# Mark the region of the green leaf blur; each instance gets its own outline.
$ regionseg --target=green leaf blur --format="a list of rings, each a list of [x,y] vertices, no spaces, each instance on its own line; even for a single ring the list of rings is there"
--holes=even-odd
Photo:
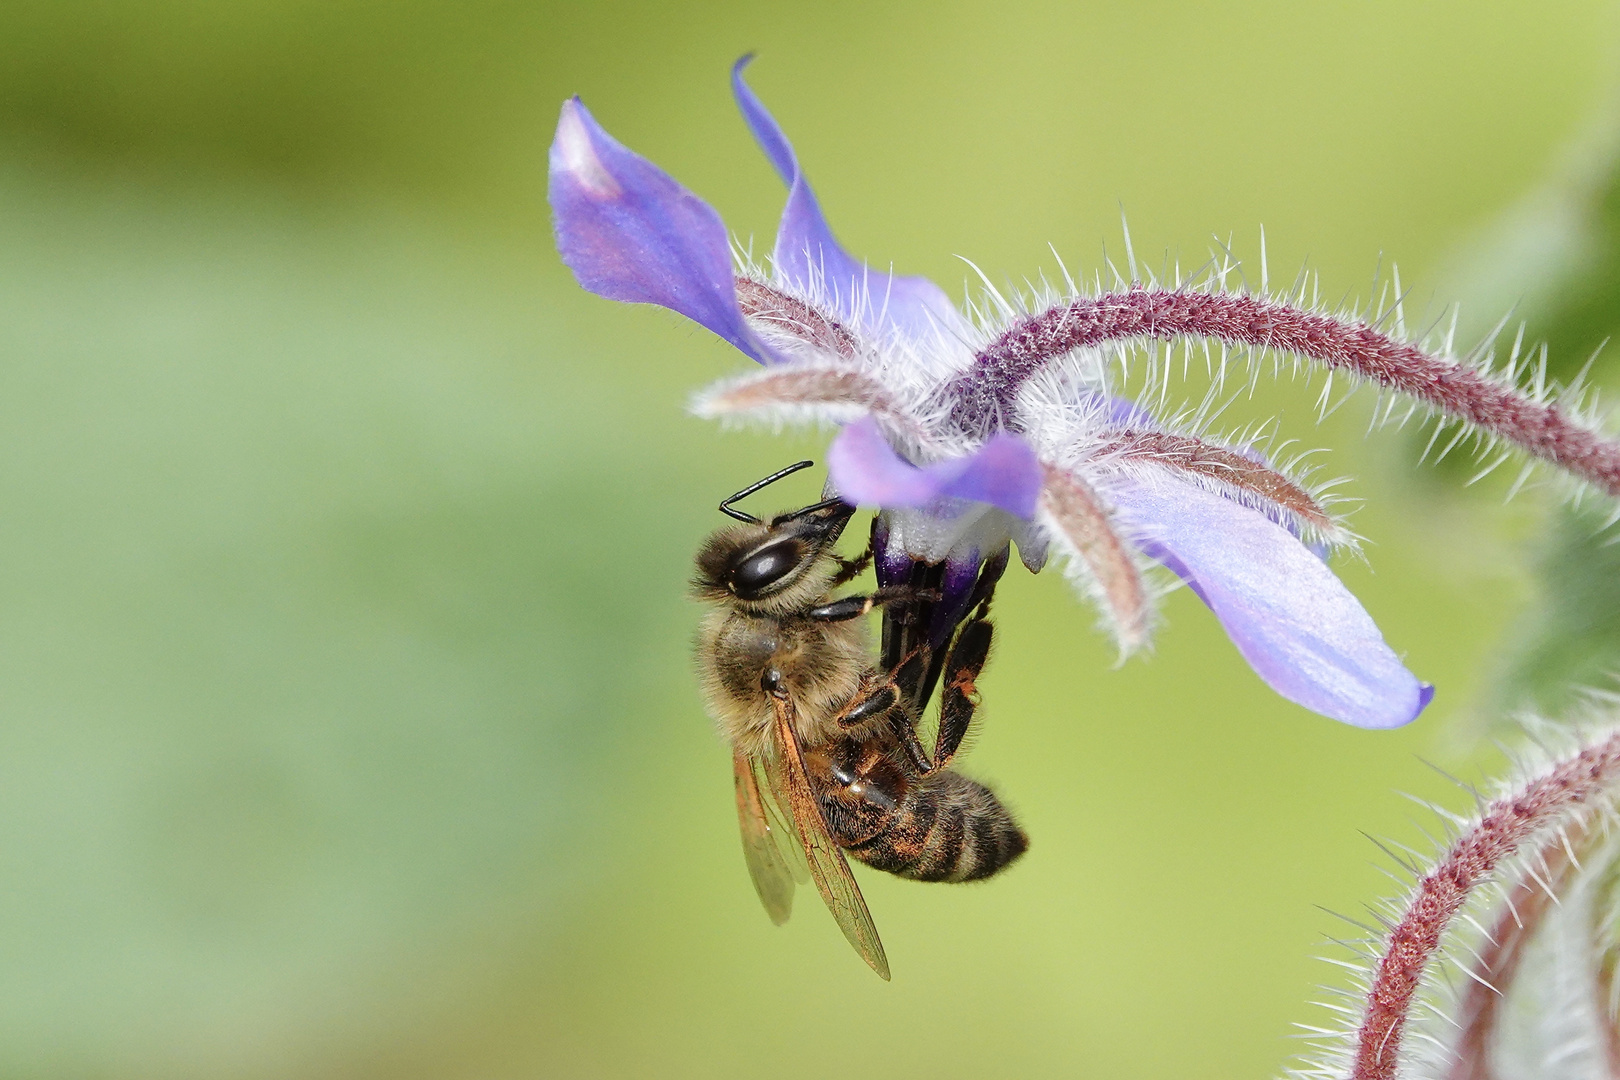
[[[985,726],[963,769],[996,784],[1032,833],[1032,852],[1003,879],[961,889],[861,877],[896,972],[892,986],[871,977],[808,895],[784,930],[759,911],[738,850],[727,760],[691,685],[686,565],[723,495],[824,441],[720,431],[683,414],[686,393],[745,361],[688,324],[583,295],[553,254],[544,204],[544,154],[561,100],[580,92],[609,130],[711,200],[739,233],[767,245],[782,194],[728,102],[726,65],[754,48],[753,82],[789,130],[840,234],[857,253],[960,289],[965,254],[999,281],[1053,269],[1048,242],[1079,272],[1118,248],[1123,203],[1139,256],[1203,263],[1215,232],[1252,256],[1264,224],[1274,280],[1310,261],[1329,296],[1363,293],[1383,252],[1438,312],[1446,255],[1536,184],[1599,99],[1611,29],[1605,5],[1427,4],[550,4],[272,0],[15,0],[0,11],[0,1075],[48,1078],[817,1077],[854,1067],[886,1076],[1258,1077],[1278,1070],[1328,968],[1312,958],[1338,921],[1389,888],[1359,830],[1414,838],[1398,789],[1463,802],[1418,756],[1465,770],[1443,733],[1472,701],[1525,590],[1513,522],[1494,510],[1436,504],[1403,481],[1416,467],[1397,436],[1364,437],[1366,400],[1315,426],[1311,387],[1264,390],[1252,416],[1280,410],[1284,435],[1334,447],[1325,467],[1354,476],[1368,558],[1339,569],[1439,699],[1411,729],[1363,733],[1314,717],[1270,695],[1191,595],[1174,596],[1154,655],[1121,668],[1059,576],[1011,575],[997,603],[1002,637],[985,679]]]
[[[1578,377],[1612,396],[1620,363],[1614,340],[1620,330],[1620,126],[1612,92],[1543,182],[1527,194],[1461,257],[1457,280],[1488,308],[1516,304],[1529,341],[1546,343],[1548,371],[1565,384]],[[1534,542],[1531,612],[1510,631],[1508,657],[1494,680],[1491,713],[1480,718],[1503,730],[1502,717],[1529,708],[1552,716],[1576,711],[1587,690],[1613,691],[1620,673],[1620,544],[1609,505],[1600,500],[1595,505],[1559,507]]]

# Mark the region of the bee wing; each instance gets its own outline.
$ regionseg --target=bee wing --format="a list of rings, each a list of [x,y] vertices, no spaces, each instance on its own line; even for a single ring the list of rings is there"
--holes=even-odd
[[[791,720],[791,704],[777,699],[775,725],[779,753],[775,761],[765,767],[777,800],[788,807],[813,879],[845,937],[878,975],[887,981],[890,977],[889,967],[877,930],[841,848],[832,840],[810,784]]]
[[[790,917],[795,884],[795,875],[784,853],[796,851],[799,842],[782,825],[779,812],[774,824],[751,763],[741,753],[734,756],[735,793],[744,854],[755,889],[774,924],[781,925]]]
[[[780,859],[784,862],[792,877],[798,884],[810,884],[811,875],[798,829],[791,815],[785,811],[777,792],[777,783],[762,760],[751,763],[756,787],[764,808],[767,822]]]

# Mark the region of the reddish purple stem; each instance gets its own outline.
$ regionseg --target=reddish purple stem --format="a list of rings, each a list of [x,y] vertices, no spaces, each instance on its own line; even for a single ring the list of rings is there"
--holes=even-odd
[[[1558,409],[1457,363],[1395,339],[1362,322],[1351,322],[1249,295],[1132,288],[1126,291],[1072,300],[1021,320],[980,352],[972,365],[950,387],[954,419],[968,432],[988,432],[1013,414],[1013,403],[1022,384],[1048,364],[1071,350],[1123,339],[1197,337],[1291,353],[1402,392],[1451,417],[1471,423],[1577,475],[1611,495],[1620,496],[1620,445],[1574,422]]]
[[[1490,1042],[1495,1033],[1506,990],[1513,981],[1524,958],[1525,949],[1553,902],[1553,893],[1543,886],[1543,881],[1555,890],[1564,888],[1574,867],[1560,838],[1545,843],[1539,856],[1546,868],[1541,881],[1526,878],[1514,887],[1479,951],[1479,958],[1473,972],[1478,978],[1468,986],[1455,1019],[1461,1031],[1456,1043],[1456,1056],[1446,1080],[1500,1080],[1490,1061]]]
[[[1522,842],[1576,808],[1593,800],[1620,779],[1620,734],[1615,734],[1558,764],[1511,795],[1494,800],[1477,823],[1454,843],[1435,868],[1419,882],[1414,895],[1397,924],[1391,930],[1368,992],[1363,1020],[1357,1033],[1352,1080],[1394,1080],[1402,1035],[1426,966],[1438,948],[1443,934],[1473,888],[1489,877],[1503,859],[1513,856]]]

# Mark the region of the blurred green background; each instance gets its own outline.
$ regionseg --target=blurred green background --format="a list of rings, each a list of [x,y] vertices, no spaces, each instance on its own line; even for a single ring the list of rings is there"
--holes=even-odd
[[[783,193],[729,103],[726,65],[755,48],[754,83],[791,134],[839,233],[856,253],[962,288],[964,254],[999,281],[1056,269],[1046,245],[1089,274],[1127,209],[1138,256],[1203,263],[1216,233],[1253,257],[1264,224],[1274,281],[1309,261],[1328,297],[1365,295],[1380,258],[1399,260],[1412,323],[1460,298],[1478,329],[1518,302],[1567,357],[1620,323],[1601,291],[1569,300],[1569,275],[1605,266],[1604,213],[1615,14],[1602,2],[984,4],[543,4],[434,0],[9,0],[0,10],[0,1076],[26,1077],[814,1077],[854,1067],[886,1076],[1262,1077],[1281,1068],[1330,968],[1314,958],[1347,915],[1392,889],[1361,831],[1418,839],[1399,789],[1467,804],[1421,757],[1474,776],[1496,762],[1470,735],[1497,714],[1503,646],[1534,621],[1540,503],[1459,495],[1464,470],[1418,468],[1412,435],[1365,432],[1369,398],[1315,426],[1311,387],[1266,390],[1237,422],[1281,412],[1284,435],[1333,448],[1324,467],[1351,476],[1367,558],[1341,572],[1439,698],[1419,723],[1396,733],[1359,732],[1307,714],[1264,689],[1193,596],[1173,596],[1155,654],[1112,671],[1112,650],[1058,576],[1009,576],[981,738],[963,768],[996,784],[1034,837],[1031,853],[1001,880],[959,889],[861,875],[897,974],[885,986],[862,966],[810,896],[784,930],[760,912],[738,850],[727,760],[689,676],[686,565],[721,496],[824,441],[724,432],[683,415],[688,392],[746,361],[671,314],[602,302],[579,291],[551,248],[543,160],[560,101],[579,92],[609,130],[716,204],[736,232],[767,248]]]

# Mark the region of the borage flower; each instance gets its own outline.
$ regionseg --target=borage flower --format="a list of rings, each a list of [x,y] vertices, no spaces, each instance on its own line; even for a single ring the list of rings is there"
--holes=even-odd
[[[767,271],[744,260],[736,267],[726,227],[713,208],[606,134],[577,98],[565,103],[550,155],[550,193],[559,250],[583,287],[610,299],[659,304],[701,324],[765,367],[712,388],[696,400],[699,414],[842,424],[828,452],[829,486],[848,502],[877,509],[874,541],[879,584],[927,582],[943,595],[928,611],[928,636],[936,651],[1007,562],[1012,543],[1028,568],[1038,572],[1053,549],[1066,557],[1070,576],[1096,604],[1125,654],[1144,645],[1151,629],[1156,565],[1170,570],[1211,608],[1245,659],[1282,696],[1327,716],[1364,727],[1392,727],[1411,721],[1433,696],[1386,645],[1373,621],[1312,548],[1344,543],[1349,536],[1300,477],[1273,465],[1245,439],[1228,446],[1118,396],[1103,344],[1135,336],[1181,336],[1201,328],[1173,324],[1187,304],[1254,298],[1135,286],[1112,297],[1073,297],[1028,314],[999,301],[991,316],[966,318],[931,281],[873,271],[847,254],[834,238],[786,137],[741,76],[747,57],[733,69],[733,89],[745,120],[790,191]]]

